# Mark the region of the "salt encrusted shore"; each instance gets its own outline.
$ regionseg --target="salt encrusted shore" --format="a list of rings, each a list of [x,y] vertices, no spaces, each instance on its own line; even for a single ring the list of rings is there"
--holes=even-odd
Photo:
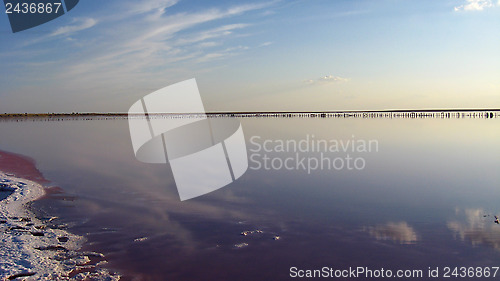
[[[45,194],[43,186],[31,180],[19,178],[12,174],[0,171],[0,191],[11,193],[6,198],[0,201],[0,280],[120,280],[119,275],[111,273],[99,265],[106,262],[103,255],[99,253],[79,251],[86,239],[66,231],[64,225],[57,224],[57,218],[38,218],[27,208],[27,204],[39,198]]]

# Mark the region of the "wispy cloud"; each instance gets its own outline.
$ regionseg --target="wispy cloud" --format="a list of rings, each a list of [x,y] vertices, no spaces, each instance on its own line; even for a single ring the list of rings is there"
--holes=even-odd
[[[209,48],[218,46],[222,43],[211,41],[206,41],[208,42],[203,42],[198,45],[201,48]]]
[[[347,82],[351,79],[338,76],[331,75],[327,75],[316,79],[309,79],[305,81],[306,84],[310,84],[327,83],[338,83]]]
[[[466,3],[459,6],[454,7],[455,12],[456,11],[481,11],[485,9],[486,8],[495,7],[495,3],[494,5],[491,0],[466,0]],[[499,0],[497,5],[500,5],[500,1]]]
[[[154,11],[160,14],[164,13],[165,9],[174,5],[178,3],[178,1],[176,0],[150,0],[148,1],[135,1],[130,3],[126,5],[128,13],[131,14],[142,14]]]
[[[210,39],[231,35],[235,29],[241,29],[250,26],[247,24],[233,24],[229,25],[226,25],[212,29],[206,30],[178,40],[175,44],[181,45],[199,42]]]
[[[172,59],[171,55],[179,56],[194,52],[187,45],[213,39],[231,35],[238,29],[242,29],[249,26],[248,24],[236,23],[238,24],[228,24],[202,31],[189,32],[178,35],[183,31],[217,20],[230,17],[254,10],[261,9],[269,6],[272,3],[265,3],[235,6],[225,9],[210,8],[205,10],[189,13],[185,12],[165,15],[165,9],[170,5],[174,5],[176,1],[169,1],[166,6],[162,6],[155,0],[151,0],[152,4],[146,5],[150,8],[145,10],[137,9],[136,12],[145,14],[150,16],[145,21],[143,15],[130,23],[130,28],[127,36],[115,36],[114,40],[118,43],[116,49],[110,50],[108,57],[113,58],[120,56],[127,61],[133,61],[134,57],[147,55],[151,62],[165,62],[165,59]],[[209,43],[210,48],[219,44]],[[197,47],[203,47],[199,43]]]
[[[41,63],[32,71],[47,74],[47,80],[66,81],[62,84],[54,83],[58,88],[50,91],[67,92],[72,89],[71,99],[87,102],[104,94],[119,101],[115,106],[124,109],[126,105],[145,89],[152,89],[180,79],[188,78],[225,64],[225,59],[245,53],[250,48],[242,44],[246,40],[238,40],[252,25],[241,22],[241,15],[248,15],[251,23],[252,11],[257,18],[263,10],[269,8],[277,2],[271,0],[259,3],[216,6],[206,3],[193,10],[176,9],[178,0],[147,0],[141,1],[124,0],[110,2],[100,11],[87,18],[63,18],[67,24],[54,30],[48,34],[21,42],[24,54],[30,56],[30,60]],[[64,45],[74,51],[69,60],[66,54],[51,57],[50,64],[45,54],[55,54],[58,46]],[[24,86],[22,91],[33,92],[30,86]],[[35,56],[33,48],[44,54]],[[81,32],[92,27],[92,32]],[[215,65],[206,64],[210,61]],[[52,44],[39,44],[48,42]]]
[[[259,47],[265,47],[273,44],[273,42],[267,41],[269,42],[265,42],[259,45]]]
[[[225,56],[225,54],[220,52],[218,53],[210,53],[206,54],[201,57],[197,59],[197,62],[205,62],[220,58]]]
[[[61,27],[57,29],[49,35],[51,36],[68,35],[73,33],[79,31],[93,27],[97,22],[97,20],[93,18],[74,18],[71,24]]]
[[[224,64],[224,60],[241,54],[250,48],[232,40],[252,25],[239,22],[237,16],[270,7],[275,2],[266,2],[255,4],[218,7],[201,7],[195,11],[171,12],[177,1],[166,1],[148,0],[139,6],[134,5],[135,1],[121,2],[124,7],[112,7],[123,10],[123,14],[117,13],[110,15],[104,12],[92,19],[79,19],[54,31],[52,36],[43,40],[60,40],[59,38],[70,34],[75,36],[75,42],[65,40],[66,44],[78,45],[79,52],[67,63],[51,72],[52,79],[63,79],[67,88],[77,88],[81,92],[89,93],[94,97],[106,92],[110,95],[135,97],[138,89],[161,86],[167,83],[195,75],[217,66],[206,63]],[[76,31],[91,27],[98,22],[90,34],[81,37]],[[124,104],[128,103],[125,99],[121,98]],[[127,32],[115,32],[120,29]],[[82,81],[93,81],[86,84]],[[127,17],[122,15],[128,13]]]
[[[200,24],[234,16],[243,14],[250,11],[262,9],[271,5],[273,2],[268,2],[264,3],[240,5],[224,9],[210,9],[195,13],[181,13],[164,17],[162,16],[154,18],[156,23],[146,30],[143,30],[142,35],[136,38],[136,42],[140,43],[150,39],[160,38],[164,38],[186,29]]]
[[[232,47],[212,53],[208,53],[197,59],[196,62],[201,63],[202,63],[214,60],[232,56],[238,55],[240,51],[244,51],[250,48],[246,46],[235,46],[237,47]]]

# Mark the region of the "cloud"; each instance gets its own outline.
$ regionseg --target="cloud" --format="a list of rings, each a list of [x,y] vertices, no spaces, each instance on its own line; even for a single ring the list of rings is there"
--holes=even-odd
[[[251,4],[235,6],[225,9],[209,9],[201,12],[189,14],[187,13],[180,13],[175,15],[171,15],[167,17],[155,17],[156,23],[162,23],[155,25],[151,30],[143,30],[143,35],[136,39],[140,42],[152,38],[165,36],[169,34],[173,34],[196,25],[242,14],[250,11],[257,10],[270,6],[273,2],[269,2],[265,3]]]
[[[88,58],[69,66],[69,74],[87,74],[102,77],[111,75],[116,77],[125,78],[120,73],[126,72],[134,75],[145,70],[169,67],[172,62],[188,61],[192,63],[198,63],[224,56],[224,51],[229,47],[217,42],[202,44],[206,41],[220,37],[233,35],[236,30],[245,28],[250,25],[241,23],[225,24],[202,31],[200,27],[207,23],[269,6],[272,2],[248,5],[243,5],[226,8],[208,8],[194,12],[186,12],[168,13],[166,9],[178,1],[165,1],[152,0],[148,1],[141,1],[141,5],[135,5],[135,1],[129,4],[125,3],[127,16],[123,18],[118,15],[109,17],[102,17],[103,27],[95,32],[94,38],[88,42],[99,41],[97,45],[88,46]],[[210,53],[205,53],[203,48],[212,48],[220,46],[221,50],[210,49]],[[117,33],[113,31],[117,28],[128,31]],[[130,16],[130,14],[137,15],[137,17]]]
[[[233,47],[227,48],[218,52],[210,53],[208,53],[197,59],[196,62],[200,63],[204,63],[208,61],[211,61],[216,59],[220,59],[226,57],[237,55],[239,51],[243,50],[247,50],[249,48],[246,46],[236,46],[238,47]]]
[[[382,225],[378,225],[373,227],[367,227],[366,229],[370,235],[374,237],[378,240],[392,240],[398,242],[402,244],[411,244],[415,243],[418,239],[418,237],[414,229],[405,222],[400,222],[396,223],[392,222],[387,223]]]
[[[226,55],[223,53],[208,53],[198,59],[197,62],[206,62],[211,60],[220,58]]]
[[[227,58],[233,57],[247,51],[248,47],[242,46],[240,40],[229,40],[241,35],[251,25],[241,22],[241,14],[251,22],[251,16],[260,17],[261,9],[268,8],[276,2],[271,1],[248,5],[242,4],[215,6],[211,4],[203,5],[194,10],[186,10],[176,5],[177,1],[143,0],[139,5],[137,1],[129,0],[112,1],[100,11],[93,14],[92,18],[62,19],[67,21],[66,25],[55,30],[50,34],[22,42],[24,57],[42,64],[31,69],[34,74],[29,73],[31,78],[24,76],[23,81],[40,79],[39,73],[46,73],[46,81],[64,81],[64,83],[55,83],[50,92],[65,93],[72,91],[70,95],[61,95],[60,102],[72,100],[76,104],[71,110],[89,110],[83,108],[87,107],[93,110],[117,111],[123,110],[144,91],[161,87],[166,84],[189,78],[222,66]],[[75,50],[70,59],[65,53],[55,58],[59,63],[49,64],[46,60],[46,53],[55,53],[62,46]],[[104,93],[108,99],[116,100],[112,105],[97,101]],[[77,32],[94,26],[91,31],[79,36]],[[46,102],[43,106],[52,108],[55,104]],[[23,91],[32,91],[30,86],[23,86]],[[49,40],[51,44],[38,45]],[[214,64],[205,63],[209,61]]]
[[[462,5],[454,7],[454,11],[480,11],[485,9],[486,8],[494,7],[495,6],[492,2],[491,0],[466,0],[466,3]],[[500,1],[498,1],[498,5],[500,5]]]
[[[206,41],[208,42],[203,42],[198,45],[201,48],[209,48],[219,46],[221,43],[216,42],[212,41]]]
[[[269,46],[273,44],[273,42],[267,41],[269,42],[265,42],[259,45],[259,47],[264,47]]]
[[[97,22],[97,20],[92,18],[75,18],[70,25],[67,25],[59,28],[50,34],[50,36],[53,36],[66,35],[79,31],[93,27]]]
[[[231,35],[235,29],[241,29],[250,26],[247,24],[229,24],[231,25],[226,25],[212,29],[200,32],[196,34],[178,40],[176,44],[181,45],[199,42],[206,40],[224,36]]]
[[[484,210],[480,209],[465,209],[463,213],[459,211],[458,213],[462,215],[462,220],[448,222],[447,227],[460,237],[462,241],[470,241],[474,245],[483,245],[488,246],[500,252],[500,227],[494,223],[494,219],[493,216],[488,216]]]
[[[347,80],[349,79],[340,77],[338,76],[328,75],[323,77],[322,77],[318,80],[322,81],[333,82],[344,82],[349,81]]]
[[[157,11],[156,12],[155,14],[160,15],[164,13],[166,8],[170,7],[178,3],[178,1],[176,0],[150,0],[148,1],[141,1],[133,2],[128,5],[127,6],[127,10],[129,14],[142,14],[153,11]]]
[[[350,79],[338,76],[331,75],[327,75],[316,79],[309,79],[305,81],[306,84],[310,84],[329,83],[337,83],[348,82]]]
[[[243,13],[248,11],[255,10],[259,10],[267,7],[279,1],[273,1],[271,2],[267,2],[251,4],[247,4],[238,6],[235,6],[227,10],[230,15],[235,15]]]
[[[185,12],[158,16],[158,9],[164,12],[164,8],[157,8],[157,5],[151,5],[149,11],[127,24],[131,28],[121,27],[129,32],[125,35],[116,35],[114,39],[117,43],[110,47],[105,57],[113,63],[120,61],[133,64],[133,68],[158,66],[165,65],[172,60],[178,61],[178,57],[191,57],[196,54],[201,60],[191,60],[191,62],[198,62],[221,56],[213,53],[209,54],[199,53],[204,46],[199,44],[195,46],[188,45],[224,36],[232,35],[235,30],[246,28],[248,24],[237,23],[224,25],[199,32],[199,27],[206,23],[230,17],[268,6],[272,3],[259,3],[261,4],[244,5],[227,8],[210,8],[191,13]],[[208,47],[213,47],[217,44],[210,43]]]

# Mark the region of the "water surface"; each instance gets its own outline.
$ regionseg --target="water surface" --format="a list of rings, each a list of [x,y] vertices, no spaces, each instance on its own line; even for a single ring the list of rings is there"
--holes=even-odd
[[[497,266],[500,259],[500,225],[495,224],[493,216],[500,213],[500,176],[498,169],[500,162],[500,118],[241,118],[249,155],[249,169],[239,180],[210,194],[180,203],[172,173],[168,165],[144,164],[135,159],[131,145],[127,120],[123,118],[52,121],[34,119],[0,122],[0,149],[33,157],[45,177],[63,189],[64,193],[51,195],[35,204],[40,210],[58,215],[76,234],[85,234],[88,239],[87,248],[106,253],[110,268],[121,272],[128,279],[159,280],[290,280],[290,266],[305,269],[320,269],[325,266],[341,269],[360,266],[376,269],[423,269],[427,275],[427,267],[462,266]],[[289,169],[256,169],[264,154],[272,160],[299,157],[321,159],[321,153],[330,159],[351,157],[364,159],[363,169],[304,169],[300,166]],[[376,141],[378,147],[369,151],[297,151],[283,151],[274,148],[281,141],[294,141],[298,143],[305,139],[345,142]],[[266,142],[271,151],[255,151]]]

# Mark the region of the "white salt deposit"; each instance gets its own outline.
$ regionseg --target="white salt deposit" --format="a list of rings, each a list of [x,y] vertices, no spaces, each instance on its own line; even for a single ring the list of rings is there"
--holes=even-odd
[[[18,279],[27,280],[120,280],[118,275],[109,273],[106,269],[101,268],[90,262],[92,257],[103,257],[102,254],[90,252],[78,252],[85,240],[84,237],[72,234],[65,230],[53,226],[50,220],[38,219],[26,208],[26,204],[44,195],[44,190],[42,186],[32,181],[15,177],[14,175],[4,173],[0,171],[0,181],[5,190],[11,190],[12,194],[0,202],[0,280],[14,280]]]

